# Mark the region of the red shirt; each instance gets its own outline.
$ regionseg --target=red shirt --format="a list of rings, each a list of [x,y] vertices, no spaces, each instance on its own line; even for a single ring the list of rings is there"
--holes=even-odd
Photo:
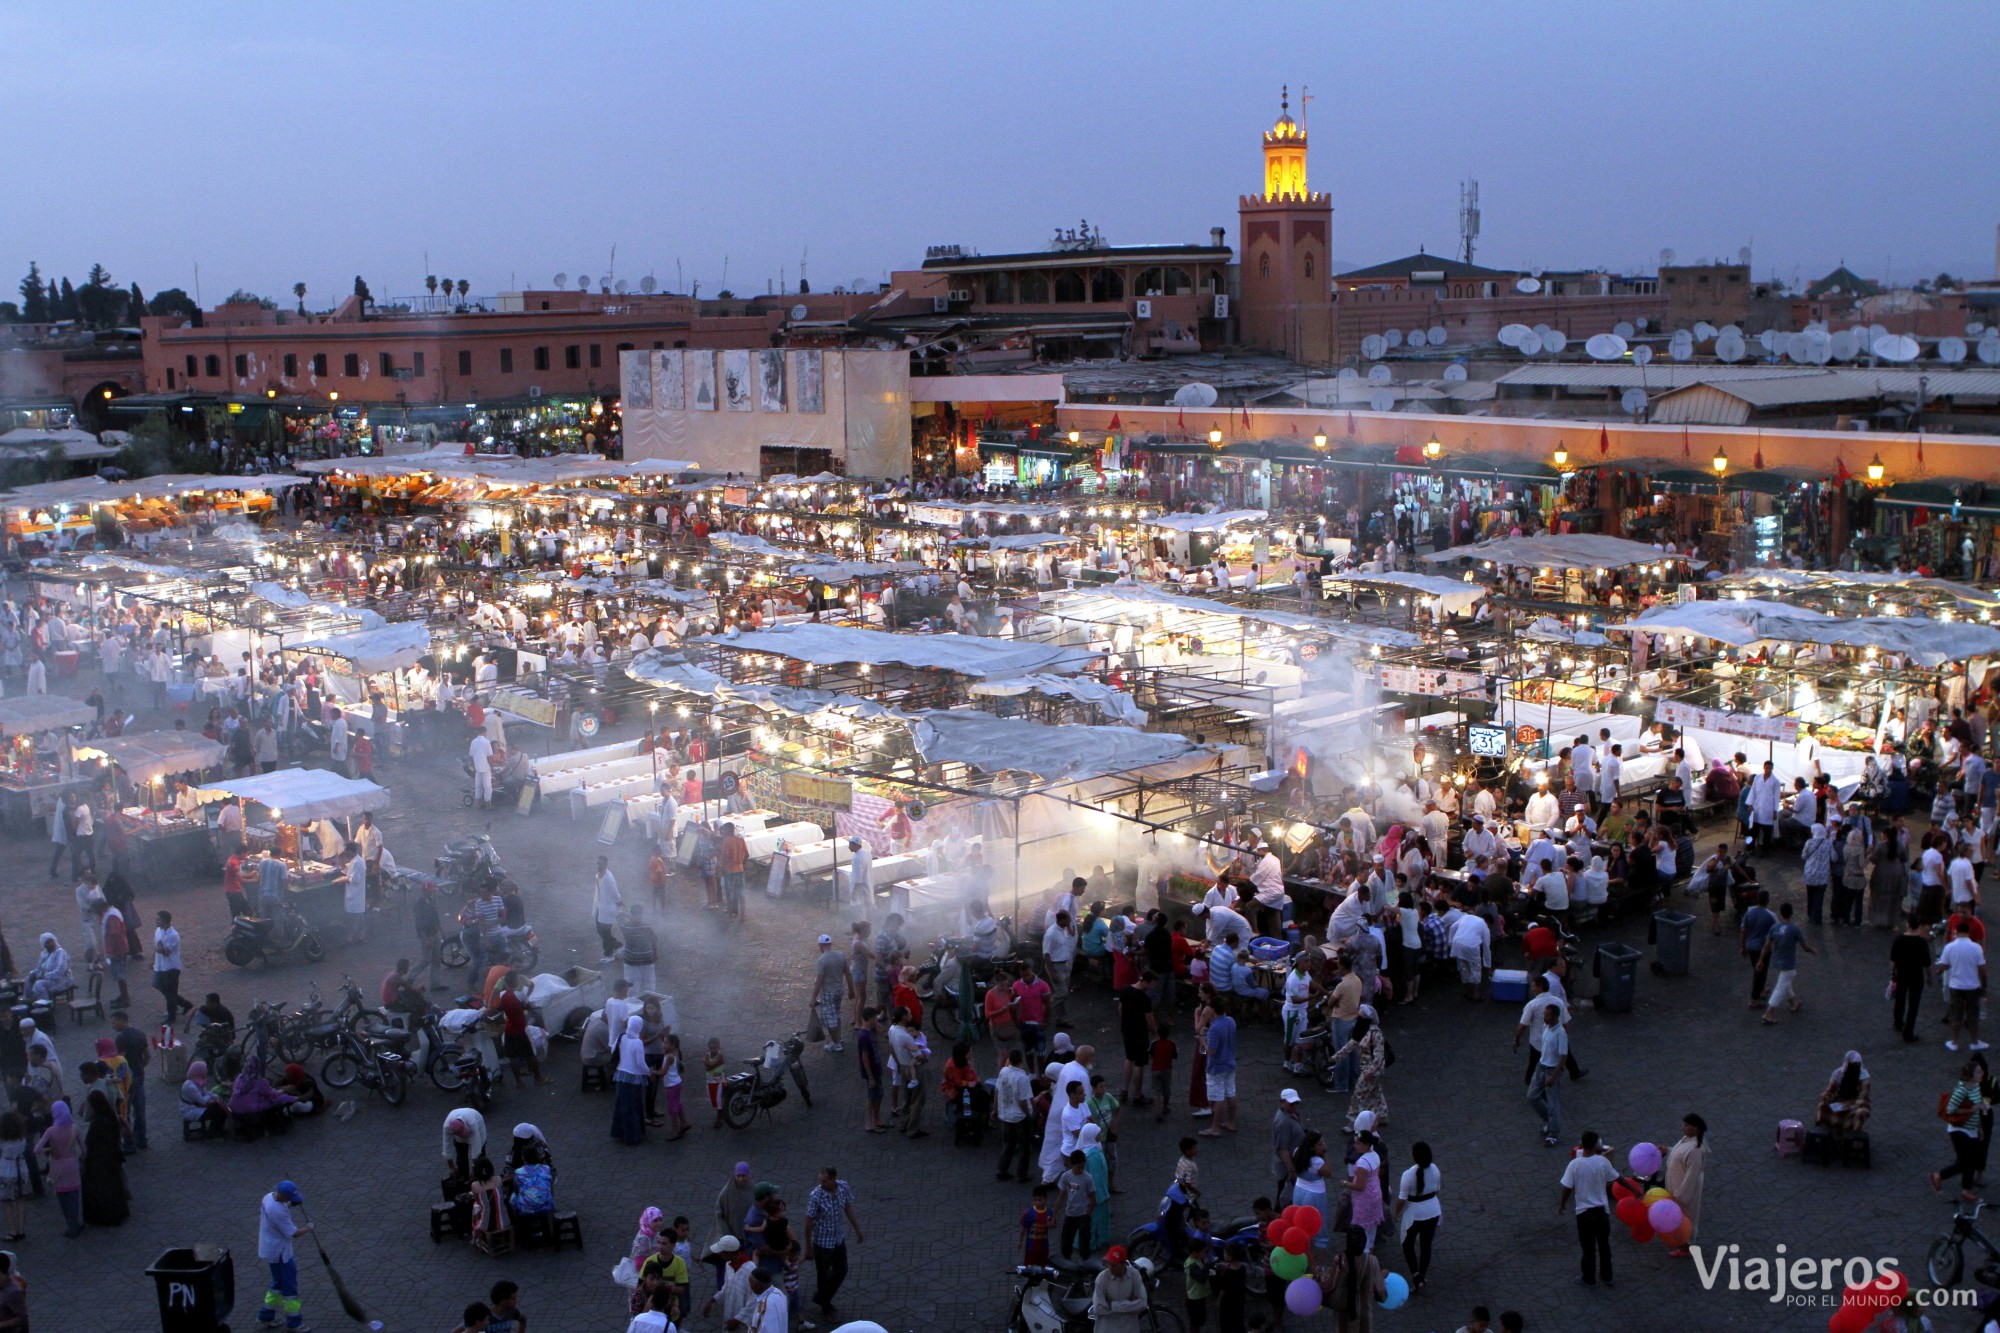
[[[223,887],[226,894],[240,894],[242,890],[240,871],[240,857],[233,854],[225,861],[223,869]]]
[[[900,983],[892,990],[891,1001],[891,1012],[898,1008],[907,1009],[912,1016],[920,1022],[923,1014],[923,1005],[914,988]]]
[[[500,993],[497,1006],[503,1014],[504,1023],[503,1032],[509,1035],[525,1035],[527,1031],[527,1017],[525,1007],[517,995],[512,990]]]
[[[1947,923],[1947,938],[1955,938],[1961,921],[1968,923],[1968,936],[1976,943],[1983,945],[1986,935],[1985,927],[1978,917],[1966,914],[1952,914]]]
[[[1522,945],[1525,956],[1530,959],[1552,958],[1557,955],[1559,948],[1557,938],[1553,931],[1544,926],[1538,925],[1529,929],[1524,935]]]
[[[1050,993],[1050,988],[1047,982],[1039,977],[1033,977],[1026,981],[1017,980],[1012,987],[1012,992],[1017,1002],[1016,1015],[1020,1022],[1042,1024],[1046,1019],[1046,1000]]]

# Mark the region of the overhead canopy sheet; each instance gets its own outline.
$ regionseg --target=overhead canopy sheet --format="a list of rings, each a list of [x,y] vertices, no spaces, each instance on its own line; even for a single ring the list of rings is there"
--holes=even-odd
[[[1239,607],[1200,597],[1170,593],[1150,587],[1122,583],[1042,600],[1042,607],[1051,615],[1097,623],[1143,624],[1166,610],[1252,621],[1284,629],[1316,633],[1338,639],[1397,647],[1416,647],[1424,641],[1416,634],[1384,627],[1355,624],[1302,613]]]
[[[1335,582],[1406,589],[1427,597],[1437,598],[1446,613],[1457,613],[1469,607],[1490,592],[1482,585],[1431,575],[1396,572],[1377,573],[1350,573],[1327,577],[1328,584]]]
[[[466,454],[459,446],[443,446],[436,450],[410,455],[301,461],[298,471],[373,477],[425,474],[492,485],[535,486],[561,485],[584,481],[670,474],[691,469],[696,465],[684,460],[658,458],[628,461],[614,460],[595,455],[561,455],[529,459],[510,455]]]
[[[1956,621],[1946,622],[1924,617],[1873,617],[1844,619],[1782,604],[1746,601],[1699,602],[1654,608],[1617,628],[1662,633],[1694,634],[1744,648],[1760,642],[1873,647],[1881,652],[1902,655],[1915,664],[1933,669],[1952,661],[2000,654],[2000,627]]]
[[[968,693],[975,696],[996,697],[1011,697],[1029,693],[1072,698],[1093,705],[1107,718],[1143,727],[1150,719],[1128,693],[1083,677],[1032,675],[1001,681],[982,681],[969,686]]]
[[[777,546],[759,535],[724,531],[711,533],[710,542],[713,547],[726,551],[750,555],[794,558],[800,553]]]
[[[362,674],[401,669],[414,665],[430,651],[431,638],[428,626],[420,622],[395,622],[376,628],[326,636],[290,646],[295,650],[321,653],[346,659]]]
[[[942,670],[983,678],[1005,678],[1040,671],[1076,671],[1086,664],[1090,655],[1074,649],[957,634],[913,635],[825,624],[798,624],[710,637],[704,641],[740,651],[759,652],[820,665],[859,663]]]
[[[1129,771],[1184,757],[1199,748],[1186,737],[1171,733],[1151,733],[1124,727],[1053,726],[1021,719],[1003,719],[977,711],[951,710],[921,713],[913,728],[913,740],[925,763],[959,762],[988,773],[1015,771],[1029,773],[1048,781],[1071,780]]]
[[[685,661],[676,654],[654,650],[639,654],[626,664],[625,673],[633,680],[708,699],[746,703],[780,710],[803,716],[830,710],[862,717],[905,717],[900,711],[870,701],[830,691],[788,686],[738,684]]]
[[[38,694],[0,699],[0,733],[15,735],[59,729],[93,723],[97,715],[93,706],[58,695]]]
[[[876,578],[918,571],[925,568],[921,563],[903,561],[871,562],[853,561],[821,561],[792,564],[789,570],[792,574],[812,578],[826,584],[838,584],[861,578]]]
[[[1755,569],[1716,580],[1712,586],[1727,588],[1742,587],[1761,587],[1829,589],[1852,586],[1892,589],[1897,588],[1928,592],[1978,607],[2000,607],[2000,594],[1957,582],[1912,574],[1889,572],[1853,572],[1776,569]]]
[[[364,608],[352,608],[340,603],[318,601],[308,594],[274,582],[261,581],[250,583],[250,590],[255,596],[279,606],[296,609],[309,608],[355,619],[366,629],[380,628],[388,623],[377,612]]]
[[[206,804],[238,797],[263,805],[288,822],[301,823],[323,818],[345,818],[388,806],[391,793],[371,781],[347,778],[324,769],[282,769],[273,772],[208,784],[197,789],[197,799]]]
[[[1256,509],[1246,509],[1206,513],[1181,513],[1161,514],[1142,520],[1147,525],[1184,533],[1219,530],[1233,524],[1263,521],[1269,518],[1267,511]]]
[[[1681,560],[1699,569],[1704,562],[1673,556],[1651,546],[1622,538],[1593,534],[1564,534],[1532,537],[1503,538],[1467,546],[1451,547],[1418,557],[1428,563],[1467,559],[1491,562],[1501,566],[1533,566],[1544,569],[1611,569]]]
[[[936,499],[912,502],[908,510],[908,520],[913,523],[934,526],[959,527],[975,514],[1000,519],[1052,519],[1060,517],[1064,510],[1057,505],[1037,503],[967,502]]]
[[[974,547],[983,545],[1000,550],[1029,550],[1087,540],[1084,536],[1074,534],[1052,533],[1028,533],[957,539],[953,545]]]
[[[173,775],[199,772],[220,763],[226,755],[226,747],[197,732],[173,732],[155,731],[102,738],[91,742],[88,748],[101,753],[123,770],[130,781],[140,785]]]

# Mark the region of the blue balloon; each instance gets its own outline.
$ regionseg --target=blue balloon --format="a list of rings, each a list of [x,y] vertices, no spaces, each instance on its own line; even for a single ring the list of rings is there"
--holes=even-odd
[[[1383,1279],[1387,1294],[1380,1304],[1382,1308],[1390,1310],[1398,1309],[1406,1303],[1410,1294],[1410,1288],[1407,1279],[1396,1273],[1387,1273]]]

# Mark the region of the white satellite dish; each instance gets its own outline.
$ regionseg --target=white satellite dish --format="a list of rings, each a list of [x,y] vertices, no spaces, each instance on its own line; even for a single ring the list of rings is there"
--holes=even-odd
[[[1716,336],[1719,338],[1723,336],[1732,336],[1739,340],[1743,338],[1742,329],[1738,326],[1732,323],[1717,329]]]
[[[1341,380],[1359,380],[1359,372],[1355,367],[1349,366],[1341,368],[1338,372],[1337,378]]]
[[[1719,333],[1715,341],[1714,354],[1720,361],[1731,362],[1741,360],[1746,353],[1746,345],[1740,333],[1733,330]]]
[[[1739,248],[1738,255],[1738,261],[1740,265],[1746,268],[1750,266],[1752,257],[1752,251],[1748,245]]]
[[[1378,364],[1370,367],[1367,378],[1371,384],[1387,384],[1393,382],[1393,373],[1387,365]]]
[[[1981,363],[1991,366],[2000,364],[2000,336],[1996,336],[1990,329],[1976,346],[1975,353]]]
[[[1539,279],[1534,277],[1528,277],[1517,280],[1516,291],[1522,294],[1535,294],[1540,291],[1542,285]]]
[[[1369,403],[1371,410],[1380,413],[1390,412],[1395,408],[1396,396],[1392,390],[1378,388],[1371,393]]]
[[[1785,337],[1783,351],[1785,356],[1796,363],[1803,364],[1807,362],[1809,355],[1809,341],[1806,333],[1801,332],[1791,334]]]
[[[1809,331],[1806,335],[1806,360],[1811,364],[1818,366],[1825,366],[1832,357],[1832,336],[1823,329]]]
[[[1590,357],[1599,361],[1609,361],[1622,359],[1626,353],[1627,345],[1623,337],[1610,333],[1601,333],[1592,336],[1586,341],[1585,350]]]
[[[624,279],[618,279],[614,284],[614,291],[618,294],[623,295],[628,291],[629,285],[628,281]]]
[[[1544,350],[1544,344],[1540,335],[1528,330],[1522,336],[1518,343],[1518,350],[1525,355],[1532,356],[1538,354]]]
[[[1651,326],[1651,322],[1649,318],[1645,317],[1640,317],[1635,321],[1636,327],[1639,331],[1647,331]]]
[[[1920,346],[1915,339],[1905,335],[1885,334],[1874,339],[1871,344],[1871,350],[1876,357],[1882,360],[1901,363],[1915,360],[1921,352]]]
[[[1385,331],[1382,336],[1385,348],[1394,349],[1403,345],[1404,335],[1400,329],[1391,328]]]
[[[1647,394],[1642,389],[1630,388],[1624,391],[1621,396],[1621,406],[1626,413],[1635,416],[1644,411],[1647,405],[1648,399]]]
[[[1518,346],[1522,338],[1531,331],[1528,326],[1517,323],[1511,323],[1501,327],[1496,334],[1497,341],[1503,345],[1512,347]]]
[[[1425,339],[1429,346],[1436,347],[1443,346],[1449,337],[1446,330],[1442,325],[1433,325],[1425,332]]]
[[[1545,350],[1553,354],[1561,353],[1567,345],[1567,336],[1561,330],[1547,330],[1539,335]]]
[[[1466,382],[1467,378],[1467,368],[1461,364],[1454,363],[1446,367],[1442,377],[1445,382],[1452,383]]]
[[[1971,321],[1966,326],[1965,332],[1969,336],[1974,336],[1982,334],[1986,328],[1982,321]]]
[[[1530,268],[1530,274],[1534,277],[1538,279],[1542,277],[1544,272],[1543,268],[1538,265]]]
[[[1649,364],[1654,358],[1653,348],[1649,346],[1641,346],[1633,350],[1632,355],[1635,364],[1642,366]]]
[[[1380,359],[1384,354],[1388,346],[1383,335],[1379,334],[1371,334],[1364,337],[1361,344],[1361,351],[1364,358],[1372,361]]]
[[[567,272],[557,272],[552,280],[552,284],[555,289],[560,290],[564,288],[568,279]]]
[[[1694,337],[1686,330],[1677,330],[1669,340],[1668,354],[1675,362],[1685,362],[1691,358],[1694,348]]]
[[[1774,353],[1778,351],[1778,335],[1774,330],[1766,329],[1758,335],[1759,346],[1767,353]]]
[[[1963,338],[1948,336],[1939,340],[1936,350],[1937,358],[1941,361],[1954,364],[1963,362],[1967,354],[1967,344]]]
[[[1839,361],[1851,361],[1859,354],[1861,343],[1857,334],[1852,329],[1844,329],[1830,335],[1829,341],[1831,359]]]
[[[794,321],[801,321],[807,318],[810,312],[805,304],[801,303],[793,305],[788,316]]]
[[[1546,343],[1548,335],[1551,331],[1551,326],[1545,323],[1538,323],[1533,326],[1533,332]]]
[[[1884,324],[1872,323],[1867,327],[1871,341],[1889,335],[1889,331]]]
[[[1632,323],[1621,321],[1614,325],[1613,334],[1622,339],[1628,340],[1633,337],[1635,329]]]
[[[1206,408],[1214,405],[1219,397],[1214,386],[1199,382],[1193,382],[1182,386],[1173,395],[1173,405],[1180,407]]]
[[[1672,267],[1676,262],[1677,256],[1675,251],[1671,248],[1663,248],[1659,253],[1659,263],[1661,267]]]
[[[1705,321],[1699,321],[1693,326],[1692,335],[1695,340],[1702,341],[1708,341],[1714,339],[1718,333],[1717,327]]]
[[[653,294],[657,289],[658,284],[655,277],[649,275],[641,279],[640,288],[643,294]]]

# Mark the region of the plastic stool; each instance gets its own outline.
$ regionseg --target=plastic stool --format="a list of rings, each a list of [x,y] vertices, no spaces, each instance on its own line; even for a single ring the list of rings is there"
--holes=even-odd
[[[1842,1145],[1842,1161],[1844,1165],[1872,1168],[1872,1159],[1869,1135],[1865,1131],[1852,1133],[1846,1136]]]
[[[613,1085],[611,1077],[612,1065],[587,1063],[581,1066],[581,1092],[588,1093],[594,1090],[611,1090]]]
[[[1828,1166],[1833,1164],[1837,1156],[1834,1137],[1825,1127],[1815,1126],[1806,1132],[1803,1140],[1801,1158],[1804,1163]]]
[[[554,1216],[552,1235],[552,1248],[559,1250],[566,1241],[574,1243],[579,1250],[584,1249],[579,1217],[575,1211],[558,1211]]]
[[[1799,1120],[1783,1119],[1778,1122],[1775,1150],[1779,1156],[1797,1155],[1802,1151],[1803,1141],[1803,1126]]]

